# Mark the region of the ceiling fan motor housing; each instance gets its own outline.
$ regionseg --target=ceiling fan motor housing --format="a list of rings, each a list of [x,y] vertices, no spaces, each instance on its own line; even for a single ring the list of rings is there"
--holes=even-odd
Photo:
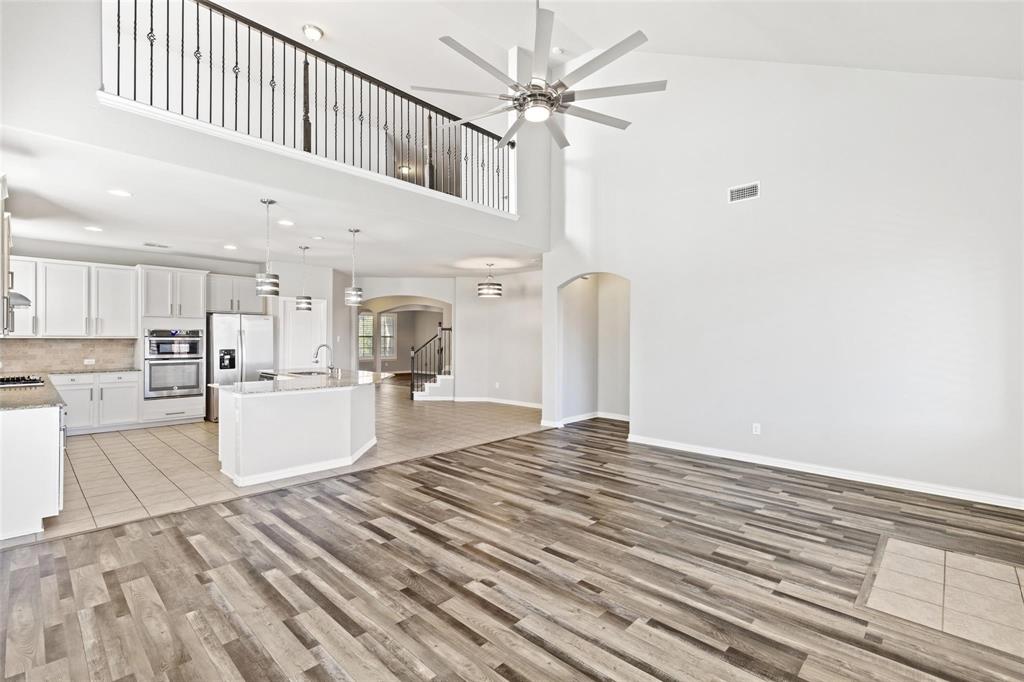
[[[547,85],[530,84],[525,91],[520,92],[515,95],[513,102],[514,107],[518,113],[523,114],[529,109],[534,108],[541,108],[546,109],[549,113],[553,111],[560,105],[561,95],[551,87]]]

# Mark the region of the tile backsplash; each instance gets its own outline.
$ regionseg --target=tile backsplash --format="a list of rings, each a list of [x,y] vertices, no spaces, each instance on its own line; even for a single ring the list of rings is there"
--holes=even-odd
[[[135,366],[135,339],[9,339],[0,340],[0,372],[37,372],[100,369],[123,369]],[[83,364],[87,357],[96,360],[92,366]]]

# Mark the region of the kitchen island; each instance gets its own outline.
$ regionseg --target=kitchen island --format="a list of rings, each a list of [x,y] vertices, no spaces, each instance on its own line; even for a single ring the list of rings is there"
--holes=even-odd
[[[219,458],[222,470],[237,486],[248,486],[313,473],[351,464],[375,445],[375,386],[388,375],[369,372],[334,371],[328,374],[302,375],[279,370],[273,380],[241,382],[219,385]]]

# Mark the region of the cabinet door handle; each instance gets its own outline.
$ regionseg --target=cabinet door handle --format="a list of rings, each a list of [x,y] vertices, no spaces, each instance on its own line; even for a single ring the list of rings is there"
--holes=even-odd
[[[181,415],[183,415],[187,413],[184,411],[177,411],[175,412],[167,412],[166,411],[165,416]]]
[[[90,318],[86,317],[85,320],[85,335],[89,335],[90,333]]]
[[[36,335],[37,333],[37,316],[33,315],[32,318],[32,324],[31,331],[32,335]]]
[[[96,316],[95,321],[95,329],[94,334],[98,336],[101,332],[101,318]]]
[[[100,390],[100,401],[103,401],[104,397],[104,388],[101,387]]]
[[[90,388],[90,402],[92,402],[93,401],[94,393],[93,394],[94,390],[93,388]]]
[[[178,303],[178,316],[181,316],[182,312],[182,304],[180,303]]]

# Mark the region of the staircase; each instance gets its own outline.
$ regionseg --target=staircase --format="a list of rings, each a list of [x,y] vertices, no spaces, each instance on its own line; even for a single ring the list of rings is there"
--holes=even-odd
[[[439,323],[436,335],[418,347],[412,347],[410,362],[410,398],[414,400],[452,400],[454,395],[454,382],[451,370],[452,356],[452,328],[444,327]]]

